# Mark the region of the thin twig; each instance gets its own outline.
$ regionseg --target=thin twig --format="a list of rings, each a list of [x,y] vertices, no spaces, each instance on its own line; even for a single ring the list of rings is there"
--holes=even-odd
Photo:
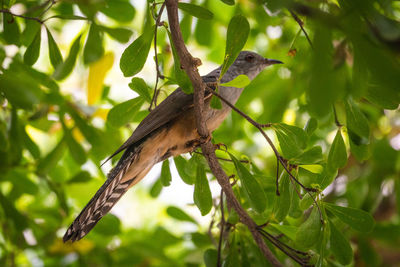
[[[230,159],[218,157],[216,158],[219,160],[230,162],[234,162]],[[242,163],[250,163],[250,161],[246,160],[238,160]],[[202,155],[202,153],[197,151],[193,151],[193,153],[200,154]]]
[[[277,156],[277,165],[276,180],[276,195],[279,196],[280,196],[279,187],[279,167],[280,161],[279,163],[279,159]]]
[[[309,262],[310,257],[307,253],[294,249],[291,247],[282,242],[278,239],[264,230],[260,229],[261,234],[269,241],[277,247],[288,256],[298,263],[302,266],[311,266],[313,265],[309,265],[308,260]],[[306,258],[301,258],[301,257],[305,257]]]
[[[223,191],[221,188],[220,199],[220,206],[221,214],[220,229],[220,233],[217,253],[218,251],[217,258],[217,267],[220,267],[221,265],[221,251],[223,235],[224,231],[225,221],[224,211],[223,198]]]
[[[158,57],[157,48],[157,37],[158,27],[160,26],[160,22],[163,11],[165,7],[165,2],[164,2],[161,7],[158,14],[156,19],[156,23],[154,33],[154,48],[155,58],[154,57],[155,62],[157,75],[156,73],[156,79],[153,96],[148,110],[151,111],[154,103],[154,107],[158,106],[157,105],[158,91],[159,91],[157,87],[158,87],[159,78],[164,79],[164,77],[161,73],[159,67]],[[153,7],[155,7],[155,3]]]
[[[39,16],[40,17],[42,17],[55,3],[56,5],[56,1],[55,0],[51,0],[50,4],[48,6],[45,10],[43,10]]]
[[[304,23],[290,8],[289,11],[292,16],[295,20],[297,22],[309,43],[311,47],[312,49],[313,47],[313,46],[312,42],[307,33],[305,29],[304,28]]]
[[[217,159],[215,153],[215,147],[208,138],[209,134],[203,114],[204,104],[204,93],[206,87],[199,74],[197,68],[201,63],[200,59],[193,58],[185,46],[180,28],[178,14],[178,2],[175,0],[167,0],[165,1],[168,14],[168,19],[171,30],[172,41],[175,47],[182,67],[190,79],[194,89],[194,93],[193,98],[196,126],[200,137],[207,141],[201,144],[202,151],[212,172],[225,193],[227,201],[231,207],[233,207],[238,214],[241,221],[243,223],[247,226],[255,241],[265,257],[269,260],[272,265],[281,267],[282,265],[266,245],[262,235],[258,232],[256,224],[249,215],[243,208],[237,199],[230,185],[229,178],[222,168]]]
[[[332,107],[333,107],[334,118],[336,126],[340,128],[343,126],[339,121],[338,118],[335,105],[333,103]]]
[[[34,17],[30,17],[23,15],[15,14],[10,11],[11,10],[5,9],[0,9],[0,13],[4,13],[12,15],[14,17],[20,17],[28,20],[32,20],[36,21],[41,24],[43,24],[43,21],[41,19]]]

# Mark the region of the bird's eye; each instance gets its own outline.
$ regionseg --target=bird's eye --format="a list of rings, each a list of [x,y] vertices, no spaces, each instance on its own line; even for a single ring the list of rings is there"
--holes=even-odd
[[[246,55],[245,60],[248,62],[252,62],[254,59],[255,58],[254,55],[248,54],[250,55]]]

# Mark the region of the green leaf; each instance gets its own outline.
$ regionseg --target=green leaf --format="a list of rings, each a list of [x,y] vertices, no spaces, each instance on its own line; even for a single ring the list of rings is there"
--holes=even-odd
[[[324,203],[324,206],[338,218],[342,221],[347,224],[354,229],[360,232],[371,232],[374,227],[375,223],[373,217],[368,212],[358,209],[348,207],[344,207],[335,205],[328,203]]]
[[[195,17],[202,19],[208,20],[212,19],[214,15],[213,14],[212,12],[205,8],[200,6],[188,3],[184,3],[180,2],[178,4],[178,8],[186,12]]]
[[[27,65],[32,65],[36,62],[38,58],[40,53],[41,35],[41,28],[39,28],[32,42],[27,48],[24,55],[24,63],[29,64]]]
[[[3,13],[3,32],[2,37],[3,37],[7,44],[12,44],[19,45],[20,41],[20,30],[17,22],[15,18],[11,15],[7,13]]]
[[[280,178],[279,189],[280,194],[278,197],[276,194],[275,199],[273,211],[273,215],[276,220],[276,221],[281,222],[286,218],[290,209],[291,201],[291,196],[289,187],[290,185],[290,180],[288,173],[285,171],[283,171]]]
[[[287,159],[295,158],[296,157],[303,153],[303,150],[306,146],[307,136],[304,130],[298,127],[289,125],[282,123],[276,123],[271,126],[275,130],[282,152],[283,156]]]
[[[70,131],[70,130],[65,127],[64,129],[65,139],[66,143],[73,158],[78,164],[83,165],[86,161],[86,153],[82,146],[75,140]]]
[[[349,137],[354,141],[356,140],[350,136],[350,132],[354,133],[355,134],[363,139],[358,142],[355,143],[359,144],[364,143],[368,143],[368,141],[370,133],[369,124],[367,119],[363,113],[355,103],[350,99],[349,99],[345,103],[346,112],[346,116],[347,120],[346,125],[349,131]]]
[[[165,187],[169,186],[171,182],[172,178],[171,176],[169,164],[169,160],[167,159],[163,161],[162,166],[160,180],[161,178],[161,184]]]
[[[247,75],[246,75],[240,74],[242,75],[239,75],[232,80],[228,82],[224,83],[221,83],[220,86],[231,87],[239,88],[243,88],[245,87],[251,82]]]
[[[22,157],[22,144],[19,118],[17,112],[17,108],[13,107],[11,113],[11,123],[9,131],[9,138],[10,146],[8,162],[12,165],[16,165],[17,164],[21,161]]]
[[[25,109],[31,109],[34,105],[39,103],[43,95],[43,93],[36,81],[27,74],[29,73],[10,71],[5,71],[0,77],[0,90],[11,103],[16,106]]]
[[[314,118],[310,118],[307,122],[304,129],[308,136],[310,136],[314,133],[318,126],[318,121]]]
[[[245,166],[230,153],[229,152],[230,157],[234,163],[236,169],[242,185],[245,190],[250,201],[251,206],[256,212],[261,213],[266,209],[267,203],[267,198],[263,189],[253,175],[249,172]]]
[[[345,144],[342,137],[340,128],[338,130],[329,152],[327,163],[328,167],[332,169],[333,170],[337,169],[342,168],[346,165],[347,161],[347,154]]]
[[[39,175],[44,175],[48,173],[51,169],[55,167],[63,155],[65,150],[65,140],[64,138],[59,141],[59,142],[52,151],[48,153],[45,157],[39,160],[39,165],[38,163],[37,171]]]
[[[92,23],[90,28],[86,42],[84,47],[83,56],[83,60],[85,65],[92,63],[98,60],[103,56],[104,52],[103,41],[103,37],[102,33],[99,28],[95,23]]]
[[[156,198],[161,192],[163,188],[163,185],[161,183],[161,179],[157,179],[152,186],[150,190],[150,193],[151,197]]]
[[[193,200],[194,198],[194,202],[199,209],[201,213],[202,217],[209,213],[212,207],[212,197],[205,171],[204,166],[201,164],[197,164],[196,183],[195,181]]]
[[[306,150],[300,155],[291,160],[291,163],[298,165],[303,164],[312,164],[320,162],[323,158],[322,153],[322,148],[319,146],[315,146],[311,148]]]
[[[94,229],[95,232],[103,236],[113,236],[118,235],[121,231],[121,223],[118,217],[110,213],[104,216],[99,222]]]
[[[218,110],[222,109],[222,105],[221,101],[218,97],[213,95],[210,103],[210,107],[214,109],[218,109]]]
[[[194,232],[190,234],[190,239],[196,247],[201,248],[211,247],[209,246],[212,245],[210,238],[211,237],[206,234],[203,234],[198,232]]]
[[[129,83],[129,87],[137,93],[146,101],[149,103],[151,102],[152,98],[150,94],[150,89],[142,78],[139,78],[136,77],[132,78],[131,83]]]
[[[235,0],[221,0],[222,2],[228,5],[235,5]]]
[[[80,183],[86,183],[90,181],[92,179],[90,173],[86,171],[81,171],[76,174],[70,179],[66,182],[69,184]]]
[[[142,69],[146,61],[150,48],[153,36],[153,32],[149,30],[146,31],[139,37],[128,46],[123,53],[120,60],[120,68],[126,78],[127,77],[133,76],[136,74]]]
[[[352,154],[357,160],[361,162],[369,158],[371,153],[370,152],[370,146],[367,144],[357,144],[351,139],[353,138],[349,138],[350,148]],[[352,134],[348,130],[349,136]]]
[[[344,86],[339,86],[341,85],[333,69],[332,56],[333,52],[332,37],[332,29],[321,23],[317,23],[314,28],[314,38],[313,43],[314,49],[309,58],[312,59],[308,62],[309,68],[309,83],[306,88],[307,96],[308,108],[313,117],[322,118],[331,112],[333,104],[343,90]]]
[[[320,236],[321,232],[321,223],[318,209],[314,206],[313,209],[310,215],[306,221],[302,224],[300,226],[296,234],[296,240],[295,240],[298,245],[304,249],[307,249],[312,247],[318,240]]]
[[[79,35],[74,41],[69,51],[69,53],[66,59],[62,64],[58,65],[53,74],[54,79],[59,80],[61,80],[67,77],[72,71],[75,65],[76,59],[79,52],[80,46],[80,40],[82,36],[83,35]]]
[[[178,221],[182,221],[191,222],[197,224],[197,222],[190,216],[182,210],[180,208],[172,206],[169,206],[166,211],[168,215],[175,219],[180,220]]]
[[[250,31],[250,27],[248,21],[244,16],[240,15],[235,15],[231,20],[228,26],[226,44],[224,61],[221,68],[221,72],[220,77],[224,77],[223,76],[230,66],[235,60],[244,46],[247,40]]]
[[[199,45],[206,46],[211,46],[212,44],[213,39],[215,38],[214,29],[215,20],[198,20],[195,27],[194,35],[196,40]]]
[[[186,171],[186,166],[188,165],[188,161],[186,160],[181,156],[176,156],[178,157],[174,157],[174,162],[179,175],[184,182],[189,185],[190,185],[194,184],[195,180],[194,175],[192,175]]]
[[[134,118],[140,109],[143,103],[144,102],[142,98],[138,97],[137,97],[119,104],[113,107],[109,112],[107,117],[107,121],[112,127],[117,128],[118,128],[128,123],[133,121]]]
[[[101,12],[107,16],[117,21],[124,22],[128,22],[132,21],[136,13],[135,8],[128,2],[130,1],[112,0],[106,0],[105,2],[105,6],[99,10]]]
[[[27,47],[31,44],[36,35],[38,31],[41,27],[41,24],[36,21],[32,20],[26,20],[25,23],[25,27],[20,37],[21,45],[23,45]]]
[[[22,140],[26,149],[27,149],[34,158],[40,158],[40,150],[36,143],[34,142],[26,132],[25,129],[24,125],[21,129]],[[1,141],[0,143],[1,145]]]
[[[206,266],[207,267],[213,267],[217,266],[217,260],[218,254],[217,250],[213,249],[207,249],[204,253],[203,257],[204,261],[204,263]]]
[[[280,232],[287,236],[289,238],[294,241],[296,237],[296,232],[297,234],[298,227],[290,225],[284,225],[272,223],[268,224]]]
[[[352,260],[353,256],[353,251],[351,247],[349,242],[342,233],[342,232],[338,230],[334,224],[329,220],[330,232],[330,249],[337,260],[340,264],[345,265],[350,264]]]
[[[0,190],[0,205],[2,208],[2,213],[4,213],[5,218],[9,218],[12,223],[19,232],[21,232],[25,230],[28,226],[28,222],[27,218],[18,211],[15,206],[13,202],[6,198]]]
[[[9,140],[7,131],[7,127],[6,123],[1,120],[0,121],[0,151],[4,152],[8,150],[9,148]]]
[[[106,32],[109,36],[118,41],[121,43],[127,43],[130,39],[132,35],[132,31],[130,29],[124,28],[112,28],[103,26],[99,26],[102,31]]]
[[[60,51],[53,37],[48,29],[46,27],[48,40],[49,53],[50,61],[52,65],[54,68],[55,70],[63,61],[63,59]]]
[[[184,43],[187,43],[192,34],[192,25],[193,17],[189,15],[185,14],[180,22],[180,24],[182,35],[182,36]],[[200,20],[198,21],[202,21],[204,20]]]

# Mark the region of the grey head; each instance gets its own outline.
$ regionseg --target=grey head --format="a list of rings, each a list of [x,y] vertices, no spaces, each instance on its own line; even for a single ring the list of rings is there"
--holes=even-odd
[[[281,61],[272,59],[265,58],[257,53],[250,51],[241,51],[238,56],[234,62],[230,67],[227,72],[224,76],[223,81],[224,82],[231,80],[237,76],[243,74],[249,77],[250,80],[254,79],[264,68],[270,65],[275,64],[284,64]]]

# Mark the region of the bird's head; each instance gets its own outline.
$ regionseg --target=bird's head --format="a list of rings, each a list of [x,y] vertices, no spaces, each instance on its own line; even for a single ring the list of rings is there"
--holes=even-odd
[[[272,59],[265,58],[257,53],[250,51],[241,51],[240,53],[234,62],[229,68],[228,72],[236,76],[243,74],[248,76],[252,80],[266,67],[273,64],[284,64],[281,61]]]

